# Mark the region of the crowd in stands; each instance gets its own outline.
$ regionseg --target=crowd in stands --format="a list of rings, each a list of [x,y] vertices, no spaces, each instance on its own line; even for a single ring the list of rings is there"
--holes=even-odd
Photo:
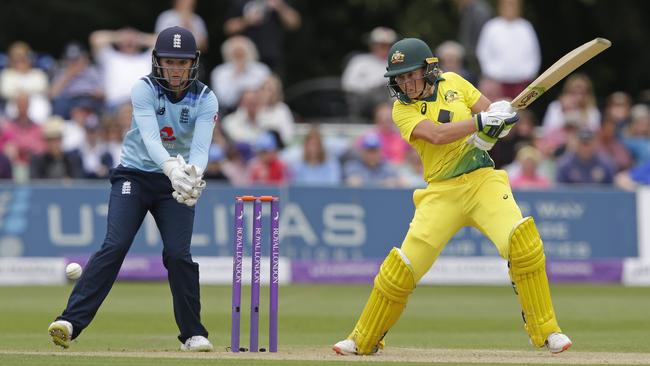
[[[328,186],[423,187],[422,167],[416,152],[404,141],[392,121],[390,99],[383,74],[390,45],[401,37],[392,29],[380,25],[367,33],[367,51],[351,50],[340,76],[342,89],[346,94],[350,112],[371,120],[356,133],[328,133],[325,125],[298,122],[283,98],[285,33],[301,27],[301,15],[285,0],[235,0],[222,30],[228,37],[221,46],[222,64],[203,66],[202,80],[215,91],[220,107],[220,120],[213,136],[205,177],[212,181],[239,186],[292,184]],[[80,41],[70,42],[55,62],[31,49],[30,45],[20,40],[9,45],[0,73],[0,178],[20,183],[41,179],[105,179],[120,160],[121,140],[131,127],[130,89],[133,82],[151,71],[151,51],[157,31],[176,24],[192,30],[200,49],[207,50],[209,36],[204,20],[194,12],[195,0],[176,0],[173,7],[159,15],[153,34],[131,28],[95,31],[88,36],[89,52]],[[574,73],[561,83],[559,97],[548,105],[540,117],[529,110],[520,110],[520,120],[511,133],[496,144],[491,153],[496,167],[508,171],[514,189],[545,189],[561,184],[614,185],[631,190],[650,183],[650,108],[647,100],[636,100],[624,91],[613,92],[599,107],[594,91],[594,81],[586,74]],[[494,11],[485,0],[456,0],[461,18],[458,39],[431,46],[440,60],[440,69],[461,74],[492,100],[514,98],[540,71],[542,53],[532,24],[522,17],[520,0],[500,0]]]

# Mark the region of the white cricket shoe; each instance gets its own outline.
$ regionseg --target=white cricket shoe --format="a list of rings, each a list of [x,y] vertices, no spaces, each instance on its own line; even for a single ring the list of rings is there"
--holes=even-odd
[[[203,336],[192,336],[186,340],[184,344],[181,344],[180,349],[181,351],[198,352],[209,352],[213,350],[213,346],[207,338]]]
[[[54,343],[55,344],[64,348],[69,348],[69,344],[73,331],[73,327],[71,323],[67,321],[63,320],[57,320],[50,324],[48,331]]]
[[[346,339],[336,343],[332,348],[334,352],[335,352],[339,355],[355,355],[356,353],[356,346],[355,342],[351,339]]]
[[[336,343],[331,349],[339,355],[358,355],[356,344],[354,340],[350,339],[346,339]],[[378,346],[371,354],[378,354],[380,350],[384,348],[385,345],[384,340],[381,340]]]
[[[572,346],[572,343],[568,336],[562,333],[551,333],[547,338],[545,343],[547,347],[551,353],[556,354],[560,353],[566,350]]]

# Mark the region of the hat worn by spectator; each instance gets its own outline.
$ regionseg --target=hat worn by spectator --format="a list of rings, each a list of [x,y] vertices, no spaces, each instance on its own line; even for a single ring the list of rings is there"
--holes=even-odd
[[[381,141],[377,135],[375,134],[369,134],[365,136],[364,136],[362,140],[362,146],[364,150],[378,149],[381,148]]]
[[[64,51],[63,58],[67,60],[76,60],[81,57],[87,55],[87,54],[86,50],[82,47],[82,45],[76,42],[72,42],[67,44]]]
[[[373,29],[370,34],[369,39],[369,43],[374,44],[372,43],[381,44],[391,44],[395,43],[397,39],[397,35],[395,31],[389,28],[380,26]]]
[[[64,122],[63,119],[57,116],[53,116],[48,119],[46,123],[42,127],[42,133],[44,138],[48,140],[62,138]]]

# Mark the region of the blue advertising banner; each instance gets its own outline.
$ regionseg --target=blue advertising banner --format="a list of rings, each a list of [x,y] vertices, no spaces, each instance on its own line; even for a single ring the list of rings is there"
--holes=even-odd
[[[412,191],[397,189],[288,187],[280,189],[247,189],[209,184],[197,206],[192,244],[193,254],[198,256],[231,255],[234,196],[243,194],[262,195],[279,195],[281,200],[280,230],[282,256],[305,261],[335,261],[382,259],[392,246],[400,246],[413,214]],[[88,255],[98,249],[105,235],[109,190],[108,183],[97,184],[10,186],[0,186],[0,257],[23,256],[27,257]],[[514,193],[525,215],[534,215],[545,244],[547,257],[551,259],[574,260],[634,257],[638,255],[637,241],[636,194],[611,190],[585,190],[528,191]],[[497,256],[495,247],[475,229],[464,228],[452,239],[443,252],[442,256]],[[148,215],[132,246],[131,254],[159,255],[163,247],[152,217]],[[264,207],[265,234],[264,253],[268,253],[268,223],[269,207]],[[244,210],[249,234],[252,208]]]

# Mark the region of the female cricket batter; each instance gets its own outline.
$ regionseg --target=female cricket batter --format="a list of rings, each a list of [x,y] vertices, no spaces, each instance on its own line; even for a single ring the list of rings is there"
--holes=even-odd
[[[492,103],[468,82],[453,72],[442,73],[428,45],[419,39],[407,38],[394,43],[389,52],[387,71],[384,76],[389,78],[388,88],[396,99],[393,108],[393,120],[400,130],[403,138],[415,148],[423,163],[427,188],[415,190],[413,197],[416,210],[401,248],[393,248],[384,261],[374,281],[374,287],[358,321],[348,338],[335,344],[332,349],[339,354],[365,355],[377,352],[384,344],[382,339],[399,318],[416,284],[430,268],[446,244],[458,230],[465,226],[474,226],[495,244],[501,257],[508,260],[510,277],[520,302],[527,332],[533,344],[538,347],[546,346],[551,353],[559,353],[569,348],[572,343],[558,326],[550,296],[542,242],[532,217],[523,217],[513,197],[506,173],[493,168],[494,164],[487,152],[499,138],[505,136],[519,117],[506,101]]]
[[[199,55],[194,38],[188,30],[180,27],[170,27],[159,33],[152,56],[152,73],[136,82],[132,90],[133,118],[132,125],[124,139],[120,165],[112,171],[110,179],[112,184],[108,212],[107,233],[103,245],[90,259],[83,274],[72,291],[66,309],[50,326],[48,330],[55,344],[68,348],[70,340],[76,338],[89,324],[112,287],[122,263],[147,212],[151,212],[159,229],[163,243],[163,263],[167,270],[173,301],[175,319],[180,331],[181,351],[210,351],[213,347],[207,338],[208,334],[200,319],[199,266],[191,259],[190,248],[194,216],[194,207],[205,185],[202,173],[207,164],[209,148],[218,110],[218,102],[213,92],[206,86],[196,80],[199,66]]]

